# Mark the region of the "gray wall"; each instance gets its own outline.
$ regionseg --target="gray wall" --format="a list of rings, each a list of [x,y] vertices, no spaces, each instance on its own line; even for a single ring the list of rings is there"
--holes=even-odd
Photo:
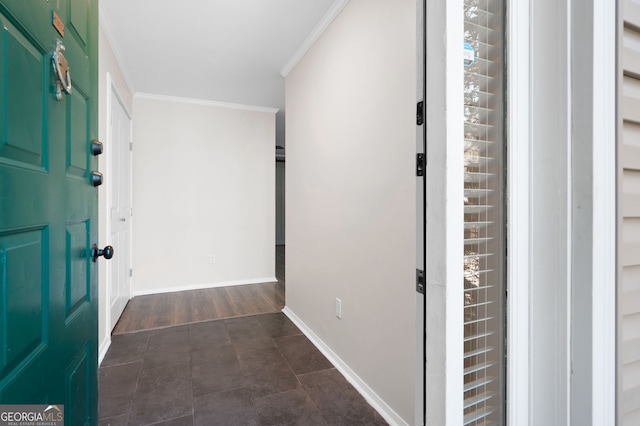
[[[414,422],[416,349],[415,316],[415,153],[416,29],[415,0],[352,0],[286,79],[287,137],[286,209],[287,249],[286,273],[287,283],[286,305],[394,411],[409,424]],[[342,299],[342,320],[334,315],[335,298]]]
[[[224,285],[275,281],[275,166],[274,161],[275,113],[230,109],[204,104],[137,97],[134,102],[133,213],[133,295],[167,292]],[[210,263],[210,255],[215,256],[215,263]]]

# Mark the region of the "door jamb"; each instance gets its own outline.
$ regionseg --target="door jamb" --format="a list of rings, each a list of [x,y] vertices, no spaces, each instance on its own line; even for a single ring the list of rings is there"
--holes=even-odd
[[[507,424],[529,424],[529,297],[530,289],[529,263],[530,191],[529,172],[530,150],[529,112],[530,98],[529,94],[530,76],[530,38],[529,34],[530,14],[530,0],[510,0],[507,4],[507,72],[509,76],[507,80],[507,138],[508,142],[507,157],[507,243],[509,255],[507,259],[507,319],[506,350],[507,354],[506,395]]]
[[[108,169],[113,159],[109,149],[113,141],[112,118],[112,108],[113,102],[118,102],[129,120],[131,128],[130,135],[132,135],[133,127],[133,120],[132,115],[122,98],[114,82],[110,72],[106,72],[107,82],[107,91],[106,114],[107,119],[106,134],[106,139],[107,147],[106,158],[107,162],[105,166]],[[110,297],[111,289],[110,282],[112,278],[110,268],[106,268],[105,274],[106,278],[106,322],[107,334],[111,334],[111,310]],[[110,186],[112,181],[106,179],[105,189],[106,207],[105,205],[106,229],[106,237],[111,235],[110,207],[112,202],[111,190]],[[129,199],[130,206],[132,204],[132,163],[130,160]],[[129,291],[128,299],[131,300],[132,290],[131,292],[133,278],[130,276]],[[130,246],[130,257],[132,252],[132,237],[130,234],[129,248]],[[132,219],[129,224],[132,226]]]

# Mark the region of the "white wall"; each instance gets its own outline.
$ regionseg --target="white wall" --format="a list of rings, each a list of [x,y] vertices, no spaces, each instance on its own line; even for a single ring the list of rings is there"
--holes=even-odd
[[[132,93],[126,82],[117,60],[106,36],[101,23],[99,30],[99,138],[105,145],[105,153],[109,148],[107,144],[107,131],[108,127],[107,120],[108,113],[107,98],[112,87],[108,87],[107,75],[110,75],[112,83],[115,87],[128,111],[132,111]],[[104,261],[99,263],[99,341],[100,360],[104,356],[110,342],[110,330],[108,317],[109,307],[109,298],[107,294],[108,285],[106,275],[107,266]],[[108,215],[107,195],[110,190],[108,176],[104,184],[99,187],[99,243],[102,248],[109,239],[107,231]],[[109,168],[107,162],[107,155],[100,155],[99,160],[99,168],[104,174]]]
[[[275,281],[275,169],[274,165],[275,117],[274,112],[261,112],[221,108],[209,105],[144,98],[136,96],[134,100],[133,217],[133,294],[144,294],[239,283]],[[215,255],[215,264],[209,264],[210,255]]]
[[[286,216],[287,238],[287,307],[386,404],[388,409],[411,425],[414,421],[416,350],[415,313],[415,184],[416,1],[352,0],[286,79],[287,135]],[[342,320],[334,316],[335,298],[342,299]]]

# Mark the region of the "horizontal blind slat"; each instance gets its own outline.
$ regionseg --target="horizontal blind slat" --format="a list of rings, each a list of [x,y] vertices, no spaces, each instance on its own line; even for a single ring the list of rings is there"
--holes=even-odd
[[[486,302],[476,303],[474,304],[464,305],[464,309],[476,308],[478,307],[485,306],[489,305],[493,303],[493,301],[484,301]]]
[[[464,357],[466,359],[480,355],[482,355],[492,351],[495,348],[491,347],[484,347],[481,349],[477,349],[479,350],[465,352]]]
[[[478,404],[485,402],[492,398],[495,394],[496,393],[488,391],[476,395],[472,397],[468,398],[465,399],[463,403],[463,408],[466,409]]]
[[[493,224],[495,222],[487,221],[466,221],[464,225],[465,229],[471,229],[484,228],[488,226]]]
[[[478,238],[474,238],[464,239],[464,245],[475,245],[479,244],[486,243],[494,239],[493,237],[480,237]]]
[[[495,333],[491,332],[485,332],[487,333],[482,333],[474,335],[468,336],[467,335],[464,339],[464,342],[485,338],[493,335]]]
[[[484,285],[486,286],[472,287],[468,287],[464,289],[465,293],[468,292],[474,291],[485,290],[493,288],[495,286],[489,285]]]
[[[468,425],[476,421],[488,416],[495,411],[495,407],[487,406],[473,412],[469,414],[464,416],[463,425]]]
[[[486,318],[479,319],[467,321],[466,320],[463,324],[464,326],[469,325],[477,324],[489,321],[493,319],[493,317],[488,317]]]
[[[494,207],[490,205],[465,205],[464,208],[464,213],[467,214],[478,213],[482,213]]]
[[[491,376],[484,376],[480,379],[478,379],[465,383],[465,384],[463,389],[465,393],[490,384],[495,380],[495,377]]]

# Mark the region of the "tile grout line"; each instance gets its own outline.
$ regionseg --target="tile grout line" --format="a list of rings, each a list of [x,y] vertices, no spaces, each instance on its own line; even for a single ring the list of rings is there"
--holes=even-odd
[[[275,341],[276,337],[271,337],[272,342],[276,348],[278,352],[285,362],[294,376],[301,389],[307,397],[307,398],[312,404],[324,422],[328,425],[328,422],[320,410],[311,396],[304,387],[304,386],[300,380],[298,375],[293,369],[290,363],[287,359],[282,352],[280,348]],[[296,326],[296,329],[301,333],[297,334],[288,336],[280,336],[276,338],[280,339],[294,336],[303,335],[301,331]],[[291,392],[296,390],[286,391],[287,392]],[[259,320],[258,322],[261,326],[262,325]],[[286,392],[281,392],[280,394]]]

